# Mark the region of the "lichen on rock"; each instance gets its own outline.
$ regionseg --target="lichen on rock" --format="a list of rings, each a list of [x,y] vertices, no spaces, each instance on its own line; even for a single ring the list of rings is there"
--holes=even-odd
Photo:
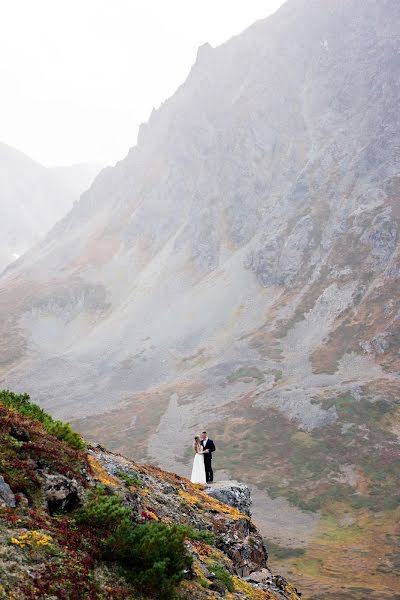
[[[251,515],[251,506],[252,502],[250,488],[245,484],[234,481],[223,481],[214,483],[205,490],[207,494],[237,509],[242,513],[250,517]]]

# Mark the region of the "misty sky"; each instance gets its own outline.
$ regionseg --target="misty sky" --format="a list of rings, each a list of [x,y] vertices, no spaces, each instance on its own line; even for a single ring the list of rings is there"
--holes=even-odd
[[[206,42],[217,45],[241,31],[255,21],[272,13],[282,4],[281,0],[0,0],[0,140],[24,152],[36,160],[48,166],[85,162],[113,163],[125,156],[130,146],[135,144],[139,124],[147,119],[152,109],[173,93],[186,76],[195,59],[198,46]]]

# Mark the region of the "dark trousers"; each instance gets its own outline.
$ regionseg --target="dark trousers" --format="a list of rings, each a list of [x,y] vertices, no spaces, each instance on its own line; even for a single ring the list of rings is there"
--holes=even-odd
[[[213,482],[213,480],[212,459],[206,455],[204,455],[204,459],[206,475],[206,482]]]

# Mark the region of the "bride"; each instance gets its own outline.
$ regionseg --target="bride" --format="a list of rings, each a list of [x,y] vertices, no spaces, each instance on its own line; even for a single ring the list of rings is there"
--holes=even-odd
[[[191,477],[191,482],[199,484],[206,484],[206,476],[204,460],[204,455],[207,451],[204,450],[201,444],[200,439],[197,435],[194,439],[193,448],[195,453]]]

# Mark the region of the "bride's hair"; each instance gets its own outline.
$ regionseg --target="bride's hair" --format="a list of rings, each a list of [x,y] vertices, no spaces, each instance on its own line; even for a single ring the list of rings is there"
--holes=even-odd
[[[199,436],[195,436],[194,438],[193,447],[194,450],[196,454],[197,453],[199,448],[201,445]]]

